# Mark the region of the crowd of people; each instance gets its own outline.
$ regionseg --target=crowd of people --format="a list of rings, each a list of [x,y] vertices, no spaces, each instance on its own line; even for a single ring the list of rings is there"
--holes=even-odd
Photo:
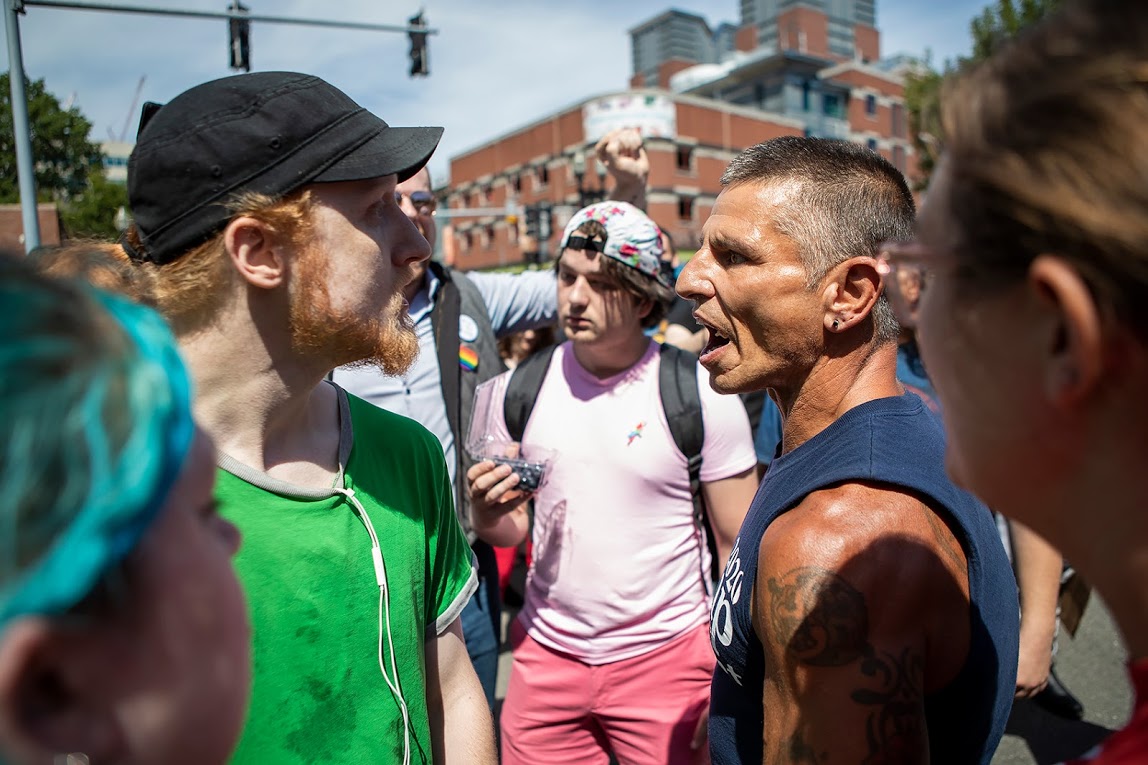
[[[0,762],[273,763],[990,763],[1016,697],[1032,696],[1068,718],[1083,713],[1052,671],[1058,590],[1066,558],[1096,586],[1124,634],[1137,698],[1131,721],[1086,760],[1101,765],[1148,762],[1148,523],[1141,460],[1148,456],[1148,337],[1137,319],[1148,293],[1148,79],[1148,12],[1111,0],[1066,0],[1057,12],[956,80],[943,96],[944,151],[920,211],[905,178],[883,157],[858,144],[810,137],[775,138],[742,151],[727,167],[698,249],[684,264],[645,207],[649,163],[637,131],[615,131],[595,147],[613,180],[608,200],[577,211],[563,229],[553,267],[518,274],[466,273],[429,259],[439,233],[427,167],[443,129],[390,126],[320,78],[287,72],[244,74],[202,84],[147,112],[128,169],[132,224],[118,243],[84,242],[0,261],[0,497],[9,551],[0,567]],[[506,697],[494,724],[504,585],[516,549],[530,562],[509,637],[514,658]]]

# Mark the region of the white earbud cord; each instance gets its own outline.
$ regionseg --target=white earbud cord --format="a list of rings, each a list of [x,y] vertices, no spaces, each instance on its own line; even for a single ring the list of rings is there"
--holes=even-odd
[[[403,765],[410,765],[410,725],[408,708],[399,685],[399,677],[392,634],[389,607],[389,589],[379,541],[368,514],[351,489],[335,488],[334,490],[345,497],[363,522],[371,539],[372,548],[371,552],[377,581],[380,589],[379,608],[379,620],[378,662],[386,684],[399,703],[403,719],[404,733],[404,746]],[[388,673],[384,656],[384,619],[386,640],[389,648],[391,674]]]

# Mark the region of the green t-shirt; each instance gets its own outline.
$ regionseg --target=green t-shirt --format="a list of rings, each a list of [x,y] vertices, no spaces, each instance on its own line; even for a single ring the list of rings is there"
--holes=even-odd
[[[380,592],[372,561],[370,536],[345,495],[293,486],[221,456],[216,493],[223,515],[238,525],[244,539],[235,563],[247,596],[252,617],[254,674],[249,718],[234,763],[341,763],[402,762],[403,724],[399,703],[386,684],[379,665]],[[440,633],[457,617],[476,587],[473,557],[453,510],[453,494],[439,440],[417,423],[340,392],[343,487],[352,490],[372,521],[380,542],[388,582],[390,623],[400,686],[409,709],[412,763],[433,761],[426,701],[425,641]],[[384,618],[383,656],[390,674],[390,655]]]

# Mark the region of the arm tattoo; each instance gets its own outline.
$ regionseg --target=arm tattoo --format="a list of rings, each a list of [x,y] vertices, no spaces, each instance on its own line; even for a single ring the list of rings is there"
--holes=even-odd
[[[796,663],[811,667],[843,667],[856,664],[859,675],[857,688],[849,694],[853,702],[870,708],[866,728],[869,753],[862,763],[917,763],[926,736],[920,712],[923,686],[923,655],[906,647],[898,654],[877,650],[869,641],[868,609],[863,595],[832,571],[810,567],[796,568],[781,577],[768,579],[769,617],[775,642],[783,646]],[[791,761],[813,763],[825,759],[827,753],[818,756],[799,731],[790,739]]]
[[[798,730],[791,738],[789,748],[789,759],[787,762],[793,765],[816,765],[828,757],[826,752],[819,757],[817,753],[810,745],[805,742],[802,731]]]
[[[780,579],[769,578],[768,587],[771,599],[770,615],[775,637],[799,661],[810,666],[826,667],[847,665],[861,657],[867,644],[868,632],[867,612],[863,595],[829,571],[808,567],[793,570]]]
[[[952,564],[956,570],[967,570],[967,563],[964,550],[957,540],[955,535],[944,521],[927,505],[922,502],[921,509],[939,547]]]

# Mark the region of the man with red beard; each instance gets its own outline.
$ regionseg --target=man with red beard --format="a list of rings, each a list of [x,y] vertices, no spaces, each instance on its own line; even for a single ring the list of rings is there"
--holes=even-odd
[[[439,437],[455,492],[457,514],[475,555],[479,587],[460,615],[469,655],[492,710],[495,702],[501,631],[501,602],[498,565],[493,547],[472,528],[465,474],[473,462],[461,444],[470,421],[476,387],[504,371],[498,340],[518,332],[554,325],[557,320],[556,280],[553,270],[527,271],[516,274],[461,271],[436,262],[423,261],[414,265],[415,276],[404,289],[420,349],[416,362],[400,376],[360,365],[336,369],[332,379],[341,387],[372,404],[418,421]],[[649,166],[639,132],[625,127],[604,135],[594,151],[614,180],[610,198],[644,204]],[[396,201],[434,249],[438,233],[435,217],[436,205],[429,171],[425,168],[396,186]]]
[[[228,77],[193,88],[147,116],[129,165],[129,196],[136,221],[122,242],[178,336],[197,386],[196,414],[219,445],[217,502],[245,537],[236,565],[251,602],[254,637],[254,688],[250,717],[235,762],[490,762],[494,756],[491,721],[480,686],[467,658],[458,616],[476,586],[472,556],[454,513],[448,474],[439,443],[424,427],[350,396],[323,378],[333,367],[358,362],[378,365],[389,374],[402,374],[418,350],[401,294],[430,248],[396,201],[396,185],[420,171],[438,144],[442,128],[392,128],[323,80],[298,74],[269,72]]]

